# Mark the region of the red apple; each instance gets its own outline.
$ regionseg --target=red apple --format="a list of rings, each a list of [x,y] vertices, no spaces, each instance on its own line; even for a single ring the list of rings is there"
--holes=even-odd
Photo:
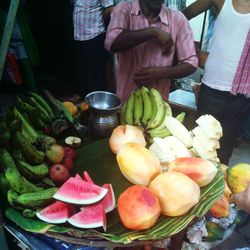
[[[69,171],[64,165],[60,164],[55,164],[50,168],[49,173],[50,178],[56,185],[60,185],[64,183],[70,176]]]
[[[64,147],[64,155],[69,157],[73,159],[73,161],[76,157],[76,151],[70,147]]]
[[[62,162],[60,163],[63,165],[70,171],[73,167],[73,160],[70,156],[66,155],[65,155]]]

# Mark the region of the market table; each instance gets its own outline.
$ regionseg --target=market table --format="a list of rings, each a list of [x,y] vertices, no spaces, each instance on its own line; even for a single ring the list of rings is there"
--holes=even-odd
[[[224,188],[223,173],[219,170],[217,175],[211,184],[202,189],[200,201],[187,215],[176,217],[171,217],[161,216],[155,226],[150,229],[142,231],[132,231],[125,228],[120,221],[117,209],[107,214],[107,232],[96,230],[81,230],[65,226],[53,225],[34,219],[28,219],[24,217],[17,211],[12,208],[8,208],[5,213],[7,218],[19,225],[24,230],[43,234],[63,240],[67,242],[98,247],[124,247],[141,246],[150,244],[163,247],[164,239],[171,238],[171,244],[170,248],[175,250],[180,249],[185,235],[185,231],[189,224],[197,217],[201,217],[205,215],[207,211],[223,192]],[[77,155],[72,174],[73,176],[77,173],[81,174],[86,170],[97,185],[101,185],[105,183],[112,183],[116,198],[128,187],[132,185],[124,178],[119,169],[115,156],[110,150],[107,138],[98,140],[92,137],[83,137],[81,148],[77,151]]]

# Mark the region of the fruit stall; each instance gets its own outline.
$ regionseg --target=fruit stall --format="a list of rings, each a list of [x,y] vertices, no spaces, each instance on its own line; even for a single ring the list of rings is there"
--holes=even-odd
[[[45,91],[42,95],[32,92],[24,96],[17,97],[14,105],[7,110],[5,117],[0,123],[0,188],[3,198],[1,204],[7,227],[10,222],[21,230],[79,245],[88,245],[94,247],[128,247],[144,245],[150,245],[180,249],[183,244],[189,244],[194,249],[201,245],[207,249],[225,238],[225,232],[236,224],[236,209],[230,200],[230,195],[244,190],[247,179],[241,180],[241,170],[249,176],[250,166],[246,164],[229,169],[218,161],[217,150],[223,132],[219,122],[210,115],[201,116],[196,121],[197,126],[189,131],[185,126],[185,113],[174,115],[168,103],[164,101],[157,90],[141,87],[133,92],[127,102],[122,105],[116,95],[106,92],[94,92],[83,102],[77,105],[69,102],[61,102]]]

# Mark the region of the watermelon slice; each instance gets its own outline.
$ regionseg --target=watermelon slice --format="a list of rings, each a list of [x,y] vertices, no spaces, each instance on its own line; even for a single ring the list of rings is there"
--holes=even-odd
[[[94,183],[87,171],[84,171],[83,175],[83,179],[88,182],[94,184]]]
[[[108,192],[104,198],[100,201],[102,204],[106,213],[110,212],[115,209],[115,197],[113,189],[111,184],[109,183],[107,184],[103,184],[102,187],[108,190]]]
[[[73,212],[73,208],[68,204],[60,201],[57,201],[45,208],[39,212],[36,213],[36,216],[41,220],[50,223],[58,224],[63,223],[65,223],[70,216],[71,216]]]
[[[84,181],[78,177],[71,177],[64,183],[54,195],[53,198],[62,201],[69,203],[82,205],[95,203],[99,201],[107,194],[108,190],[99,186]]]
[[[88,206],[82,208],[81,211],[75,214],[71,217],[68,220],[69,223],[74,226],[79,228],[83,228],[87,229],[94,228],[103,227],[104,231],[106,231],[106,215],[103,207],[102,204],[98,203],[99,204],[96,204]]]

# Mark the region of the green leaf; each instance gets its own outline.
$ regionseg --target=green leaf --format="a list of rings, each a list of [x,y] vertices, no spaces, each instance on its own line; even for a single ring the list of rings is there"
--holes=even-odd
[[[16,210],[10,207],[8,207],[5,211],[5,213],[6,217],[15,223],[23,229],[27,231],[33,232],[36,233],[45,233],[51,227],[54,225],[46,223],[39,220],[38,220],[27,218],[23,216]]]

